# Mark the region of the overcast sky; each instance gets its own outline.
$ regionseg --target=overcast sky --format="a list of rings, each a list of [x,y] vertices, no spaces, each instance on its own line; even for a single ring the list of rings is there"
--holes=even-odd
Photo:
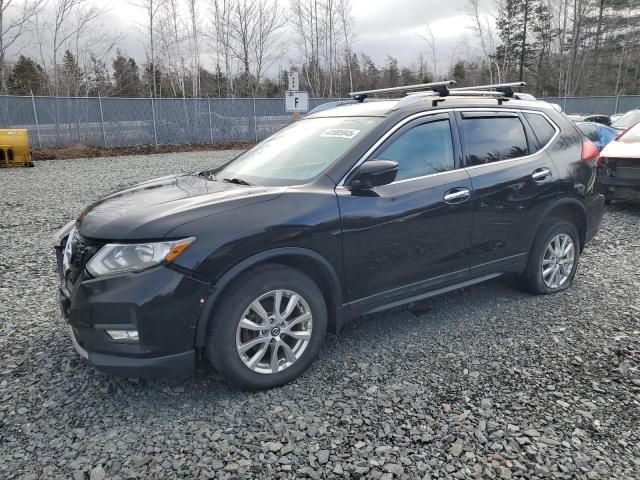
[[[382,65],[388,54],[396,57],[402,65],[408,65],[416,61],[420,53],[424,53],[430,63],[431,54],[426,43],[418,36],[425,33],[425,24],[429,24],[436,40],[439,68],[447,68],[454,50],[466,36],[473,40],[473,36],[469,29],[469,20],[463,11],[469,0],[351,0],[357,36],[355,47],[357,53],[364,52],[370,55],[378,65]],[[142,10],[132,6],[128,0],[111,0],[109,18],[105,25],[113,24],[121,30],[124,35],[123,46],[128,54],[137,58],[143,58],[142,37],[136,24],[136,17],[141,18]],[[293,47],[283,58],[280,65],[286,69],[290,60],[299,60]],[[205,63],[209,61],[206,47],[202,49]],[[484,0],[484,7],[493,6],[493,0]],[[288,7],[288,0],[281,0],[281,5]],[[203,18],[202,23],[208,23],[208,18]]]

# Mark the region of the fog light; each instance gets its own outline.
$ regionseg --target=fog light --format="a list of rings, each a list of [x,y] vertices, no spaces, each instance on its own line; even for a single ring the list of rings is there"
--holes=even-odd
[[[107,334],[114,340],[128,340],[137,341],[139,340],[138,331],[136,330],[106,330]]]

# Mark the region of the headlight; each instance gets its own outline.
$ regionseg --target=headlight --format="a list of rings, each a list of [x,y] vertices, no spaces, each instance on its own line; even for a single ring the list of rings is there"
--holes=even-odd
[[[72,252],[73,246],[73,242],[77,231],[75,227],[73,227],[68,234],[63,254],[63,272],[67,272],[70,267],[70,260]]]
[[[195,241],[195,236],[190,238],[174,241],[133,244],[108,244],[101,248],[95,256],[87,263],[87,269],[92,276],[99,276],[127,272],[138,272],[166,262],[172,262]]]

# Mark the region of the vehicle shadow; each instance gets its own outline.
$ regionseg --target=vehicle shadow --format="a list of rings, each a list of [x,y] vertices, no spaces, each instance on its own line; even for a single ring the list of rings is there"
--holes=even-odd
[[[78,377],[82,379],[83,387],[94,392],[85,392],[85,396],[99,396],[113,404],[131,407],[137,405],[148,411],[151,405],[158,412],[168,413],[195,409],[213,405],[225,406],[231,402],[252,404],[258,396],[261,402],[281,401],[283,396],[287,398],[306,397],[316,390],[326,391],[327,383],[334,384],[336,371],[343,375],[357,368],[357,364],[363,362],[362,352],[374,352],[379,345],[397,346],[418,336],[439,345],[443,332],[456,331],[463,334],[466,328],[473,326],[476,312],[481,309],[489,309],[497,301],[519,302],[531,297],[515,289],[508,277],[494,280],[390,310],[360,317],[349,322],[339,336],[329,335],[319,357],[309,370],[299,379],[281,388],[259,393],[238,391],[228,386],[203,357],[193,376],[186,378],[160,379],[132,379],[112,377],[99,372],[76,356],[70,347],[68,355],[70,364],[68,369],[69,381],[76,382]],[[60,342],[67,342],[67,338],[61,338]]]

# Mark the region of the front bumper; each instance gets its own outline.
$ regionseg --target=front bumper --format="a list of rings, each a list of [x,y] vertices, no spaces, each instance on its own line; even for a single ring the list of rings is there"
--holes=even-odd
[[[172,376],[188,376],[193,372],[195,364],[195,336],[198,320],[209,290],[208,284],[171,268],[161,266],[143,272],[92,278],[84,271],[73,285],[66,279],[61,271],[60,305],[63,316],[70,325],[73,345],[78,354],[99,370],[118,376],[154,378]],[[107,334],[107,330],[124,330],[138,330],[139,341],[114,340]]]
[[[70,326],[70,334],[73,346],[77,353],[97,369],[110,375],[126,377],[149,378],[181,377],[188,376],[193,372],[195,361],[195,349],[178,354],[166,356],[147,358],[136,358],[90,352],[84,349],[77,339],[74,329]]]

